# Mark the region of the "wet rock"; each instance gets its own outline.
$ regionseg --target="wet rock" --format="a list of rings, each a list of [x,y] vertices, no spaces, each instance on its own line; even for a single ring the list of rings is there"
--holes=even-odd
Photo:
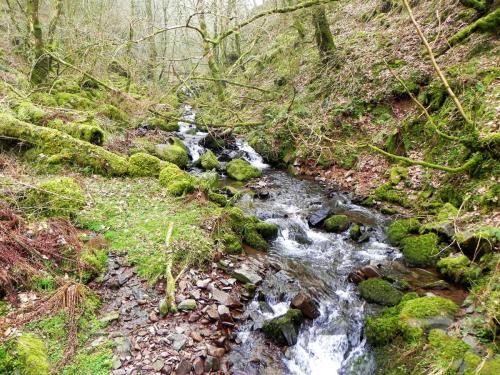
[[[313,319],[317,318],[320,314],[317,305],[313,299],[302,292],[300,292],[291,300],[291,307],[295,308],[301,311],[306,318]]]
[[[327,219],[331,212],[331,208],[323,208],[313,213],[307,217],[308,223],[311,227],[317,227],[321,225]]]
[[[353,283],[358,284],[365,280],[372,278],[380,277],[381,275],[379,271],[376,267],[371,265],[367,265],[356,271],[349,273],[348,277],[348,281]]]
[[[258,274],[250,270],[242,268],[239,268],[234,270],[232,274],[235,279],[243,283],[248,283],[256,285],[260,283],[262,279]]]
[[[220,363],[219,359],[213,356],[207,356],[205,362],[204,367],[204,371],[207,372],[211,372],[218,371],[220,367]]]
[[[266,321],[263,326],[262,329],[266,337],[270,339],[279,345],[286,345],[291,346],[296,344],[298,336],[298,332],[304,318],[302,312],[297,309],[289,309],[287,313],[279,317]]]
[[[178,365],[176,369],[176,375],[187,375],[190,373],[192,366],[191,362],[186,359],[182,359],[180,363]]]
[[[324,222],[325,231],[339,233],[344,231],[348,229],[350,224],[349,219],[346,215],[335,215],[328,217]]]
[[[179,303],[177,307],[179,311],[191,311],[196,309],[197,307],[196,301],[193,299],[186,299]]]

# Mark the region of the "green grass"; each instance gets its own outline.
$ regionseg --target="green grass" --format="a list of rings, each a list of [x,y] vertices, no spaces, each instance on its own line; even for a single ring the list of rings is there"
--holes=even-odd
[[[82,212],[78,219],[80,225],[103,234],[110,243],[110,250],[126,253],[130,261],[137,266],[139,275],[154,283],[164,272],[165,241],[169,223],[174,222],[172,242],[176,249],[175,262],[179,268],[188,264],[200,266],[211,254],[213,242],[209,232],[204,228],[204,224],[211,218],[219,216],[223,210],[214,204],[206,202],[201,203],[193,199],[171,197],[156,179],[106,179],[97,177],[85,179],[86,188],[93,198],[91,205]]]

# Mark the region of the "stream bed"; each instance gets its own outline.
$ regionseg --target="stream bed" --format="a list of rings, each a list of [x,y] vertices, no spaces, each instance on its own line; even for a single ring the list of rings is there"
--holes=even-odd
[[[246,306],[243,317],[247,319],[237,332],[238,344],[233,347],[230,356],[234,374],[305,374],[309,375],[362,374],[372,374],[375,369],[374,359],[364,339],[363,332],[363,323],[368,305],[358,297],[355,285],[347,281],[348,274],[364,265],[384,263],[400,257],[400,253],[388,244],[383,230],[387,220],[379,213],[353,204],[342,194],[330,193],[316,181],[303,180],[267,166],[259,155],[245,142],[237,140],[238,155],[263,171],[263,176],[257,183],[265,189],[267,199],[254,198],[246,194],[237,204],[247,213],[279,226],[278,238],[273,241],[267,254],[252,254],[252,256],[264,257],[271,265],[263,281],[258,287],[253,301]],[[315,299],[321,316],[313,320],[307,320],[301,327],[296,344],[284,351],[272,349],[260,330],[264,321],[283,314],[289,309],[291,299],[300,291]],[[324,210],[347,215],[365,228],[367,235],[364,242],[355,242],[349,238],[349,230],[339,234],[325,232],[310,226],[307,219],[310,215]],[[199,142],[207,133],[198,132],[193,124],[181,122],[179,134],[189,149],[193,163],[205,151]],[[185,108],[185,118],[192,123],[196,115],[190,107]]]

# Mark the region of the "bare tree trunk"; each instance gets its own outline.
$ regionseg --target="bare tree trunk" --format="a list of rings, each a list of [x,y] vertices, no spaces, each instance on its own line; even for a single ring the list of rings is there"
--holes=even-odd
[[[39,18],[39,0],[27,0],[27,10],[29,30],[29,34],[33,39],[34,64],[32,69],[31,78],[31,82],[35,84],[40,84],[45,80],[49,72],[49,58],[44,56],[44,47],[42,27]]]
[[[214,83],[216,90],[218,96],[220,100],[224,100],[224,88],[222,80],[220,78],[220,68],[215,57],[214,52],[214,48],[208,40],[209,36],[207,27],[205,17],[203,2],[201,0],[198,6],[198,12],[199,28],[201,33],[203,37],[202,46],[204,53],[207,59],[208,67]]]
[[[316,42],[321,58],[324,63],[332,62],[332,61],[335,56],[335,50],[336,48],[334,42],[333,37],[331,33],[326,15],[324,6],[316,6],[313,12],[313,22],[315,30],[315,36]]]
[[[155,79],[156,75],[155,73],[156,69],[157,61],[157,52],[155,38],[153,35],[149,43],[149,53],[148,70],[147,75],[148,79]],[[153,9],[152,0],[145,0],[146,11],[146,15],[148,24],[148,33],[154,33],[154,24]]]

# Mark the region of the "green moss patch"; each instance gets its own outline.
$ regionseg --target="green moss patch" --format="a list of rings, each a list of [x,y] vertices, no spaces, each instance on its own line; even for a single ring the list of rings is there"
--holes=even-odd
[[[189,162],[189,156],[188,151],[185,145],[179,139],[175,138],[169,139],[169,144],[160,144],[155,146],[155,152],[158,157],[163,160],[174,164],[181,168],[185,168]]]
[[[190,193],[194,191],[195,187],[194,178],[186,172],[182,170],[176,165],[172,163],[166,163],[168,164],[161,169],[159,176],[159,181],[162,186],[166,187],[168,192],[174,196],[178,196]]]
[[[154,156],[144,153],[136,153],[129,158],[129,174],[135,177],[139,177],[158,176],[160,172],[161,164],[161,160]]]
[[[228,176],[235,180],[240,181],[245,181],[249,180],[253,178],[259,177],[262,175],[261,171],[256,168],[246,161],[241,159],[234,159],[227,164],[227,172]]]
[[[211,150],[207,150],[200,158],[199,161],[199,165],[205,170],[219,169],[220,163],[216,156]]]
[[[389,241],[394,245],[399,245],[403,239],[411,234],[417,234],[419,231],[420,225],[417,219],[409,218],[411,219],[399,219],[392,222],[388,228],[387,233]]]
[[[67,177],[58,177],[40,183],[34,188],[30,189],[22,203],[29,211],[39,215],[46,216],[73,217],[85,204],[85,199],[82,188],[74,179]]]
[[[369,302],[375,303],[386,306],[392,306],[396,305],[401,301],[403,294],[399,291],[393,287],[386,281],[382,279],[378,278],[371,278],[364,281],[359,284],[359,289],[361,296]]]
[[[438,238],[436,234],[432,233],[427,233],[429,234],[406,237],[401,241],[402,249],[406,262],[411,266],[418,267],[422,267],[434,265],[438,259],[437,257],[439,253],[438,244]]]
[[[459,254],[455,255],[451,255],[447,257],[440,259],[437,263],[437,267],[440,273],[450,280],[456,283],[460,283],[468,285],[473,281],[479,278],[481,272],[481,268],[476,265],[472,265],[471,262],[467,256]]]
[[[333,215],[326,219],[324,223],[324,227],[326,231],[330,232],[334,232],[338,233],[344,231],[348,229],[350,224],[349,218],[345,215]]]

